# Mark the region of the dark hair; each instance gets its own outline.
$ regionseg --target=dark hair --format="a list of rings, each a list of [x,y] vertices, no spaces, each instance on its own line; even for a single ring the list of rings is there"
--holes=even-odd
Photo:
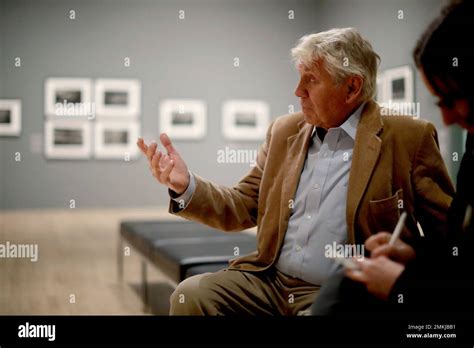
[[[462,95],[472,102],[474,99],[474,41],[471,36],[474,26],[474,1],[470,0],[457,0],[451,2],[444,7],[439,17],[434,20],[426,30],[418,42],[413,53],[415,62],[418,68],[422,69],[429,83],[439,94],[443,95],[433,78],[438,78],[453,94]]]

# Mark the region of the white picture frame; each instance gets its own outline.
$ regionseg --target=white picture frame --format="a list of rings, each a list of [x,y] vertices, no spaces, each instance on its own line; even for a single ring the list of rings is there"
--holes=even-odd
[[[224,137],[231,140],[254,141],[265,139],[266,132],[270,121],[269,106],[266,102],[258,100],[227,100],[222,107],[222,132]]]
[[[21,100],[17,99],[0,99],[0,136],[19,136],[21,133],[21,126],[22,128],[21,119]]]
[[[97,79],[95,82],[95,93],[96,113],[98,117],[116,117],[120,118],[129,117],[137,117],[141,111],[141,82],[137,79]]]
[[[45,125],[45,156],[49,159],[87,159],[91,157],[92,148],[91,133],[91,123],[87,121],[77,120],[46,120]]]
[[[46,116],[89,116],[94,113],[92,101],[92,80],[87,78],[60,78],[55,77],[45,79],[44,110]]]
[[[385,94],[385,88],[384,83],[383,72],[379,72],[377,75],[376,82],[376,94],[375,99],[377,103],[385,103],[387,102]]]
[[[388,69],[383,72],[383,93],[384,101],[390,103],[413,103],[415,98],[414,95],[414,79],[413,70],[409,65]]]
[[[99,120],[95,122],[94,137],[94,156],[99,159],[117,159],[128,160],[137,158],[139,154],[139,150],[136,144],[137,139],[140,135],[140,125],[138,121],[103,121]]]
[[[194,140],[203,138],[206,134],[207,120],[206,114],[207,110],[206,104],[202,100],[184,99],[168,99],[162,101],[159,106],[159,133],[166,132],[172,139],[183,140]]]

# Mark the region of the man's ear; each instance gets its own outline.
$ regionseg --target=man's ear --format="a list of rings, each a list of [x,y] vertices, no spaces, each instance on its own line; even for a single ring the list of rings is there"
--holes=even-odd
[[[361,94],[362,94],[363,78],[359,76],[352,76],[348,78],[347,83],[347,90],[346,101],[347,103],[351,103],[359,99]]]

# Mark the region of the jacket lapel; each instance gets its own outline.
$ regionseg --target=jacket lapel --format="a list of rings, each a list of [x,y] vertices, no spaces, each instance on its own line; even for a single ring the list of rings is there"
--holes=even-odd
[[[297,125],[298,129],[297,133],[287,138],[287,146],[286,157],[281,167],[286,169],[282,186],[281,212],[280,217],[279,242],[283,242],[285,232],[288,224],[290,212],[290,200],[294,200],[294,197],[306,157],[311,137],[313,126],[302,120]]]
[[[379,135],[383,128],[383,122],[380,116],[379,107],[375,102],[371,101],[365,105],[357,130],[352,160],[348,187],[347,208],[346,214],[348,230],[348,243],[355,243],[355,216],[362,197],[367,187],[380,154],[381,146],[382,142],[378,135]]]

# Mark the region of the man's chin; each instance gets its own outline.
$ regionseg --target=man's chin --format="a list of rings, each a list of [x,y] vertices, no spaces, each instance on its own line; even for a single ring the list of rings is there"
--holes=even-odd
[[[314,124],[316,120],[315,120],[314,116],[309,115],[303,111],[302,112],[304,116],[304,118],[307,123]]]
[[[321,123],[313,116],[307,115],[307,114],[303,112],[305,122],[311,125],[316,126],[321,126]]]

